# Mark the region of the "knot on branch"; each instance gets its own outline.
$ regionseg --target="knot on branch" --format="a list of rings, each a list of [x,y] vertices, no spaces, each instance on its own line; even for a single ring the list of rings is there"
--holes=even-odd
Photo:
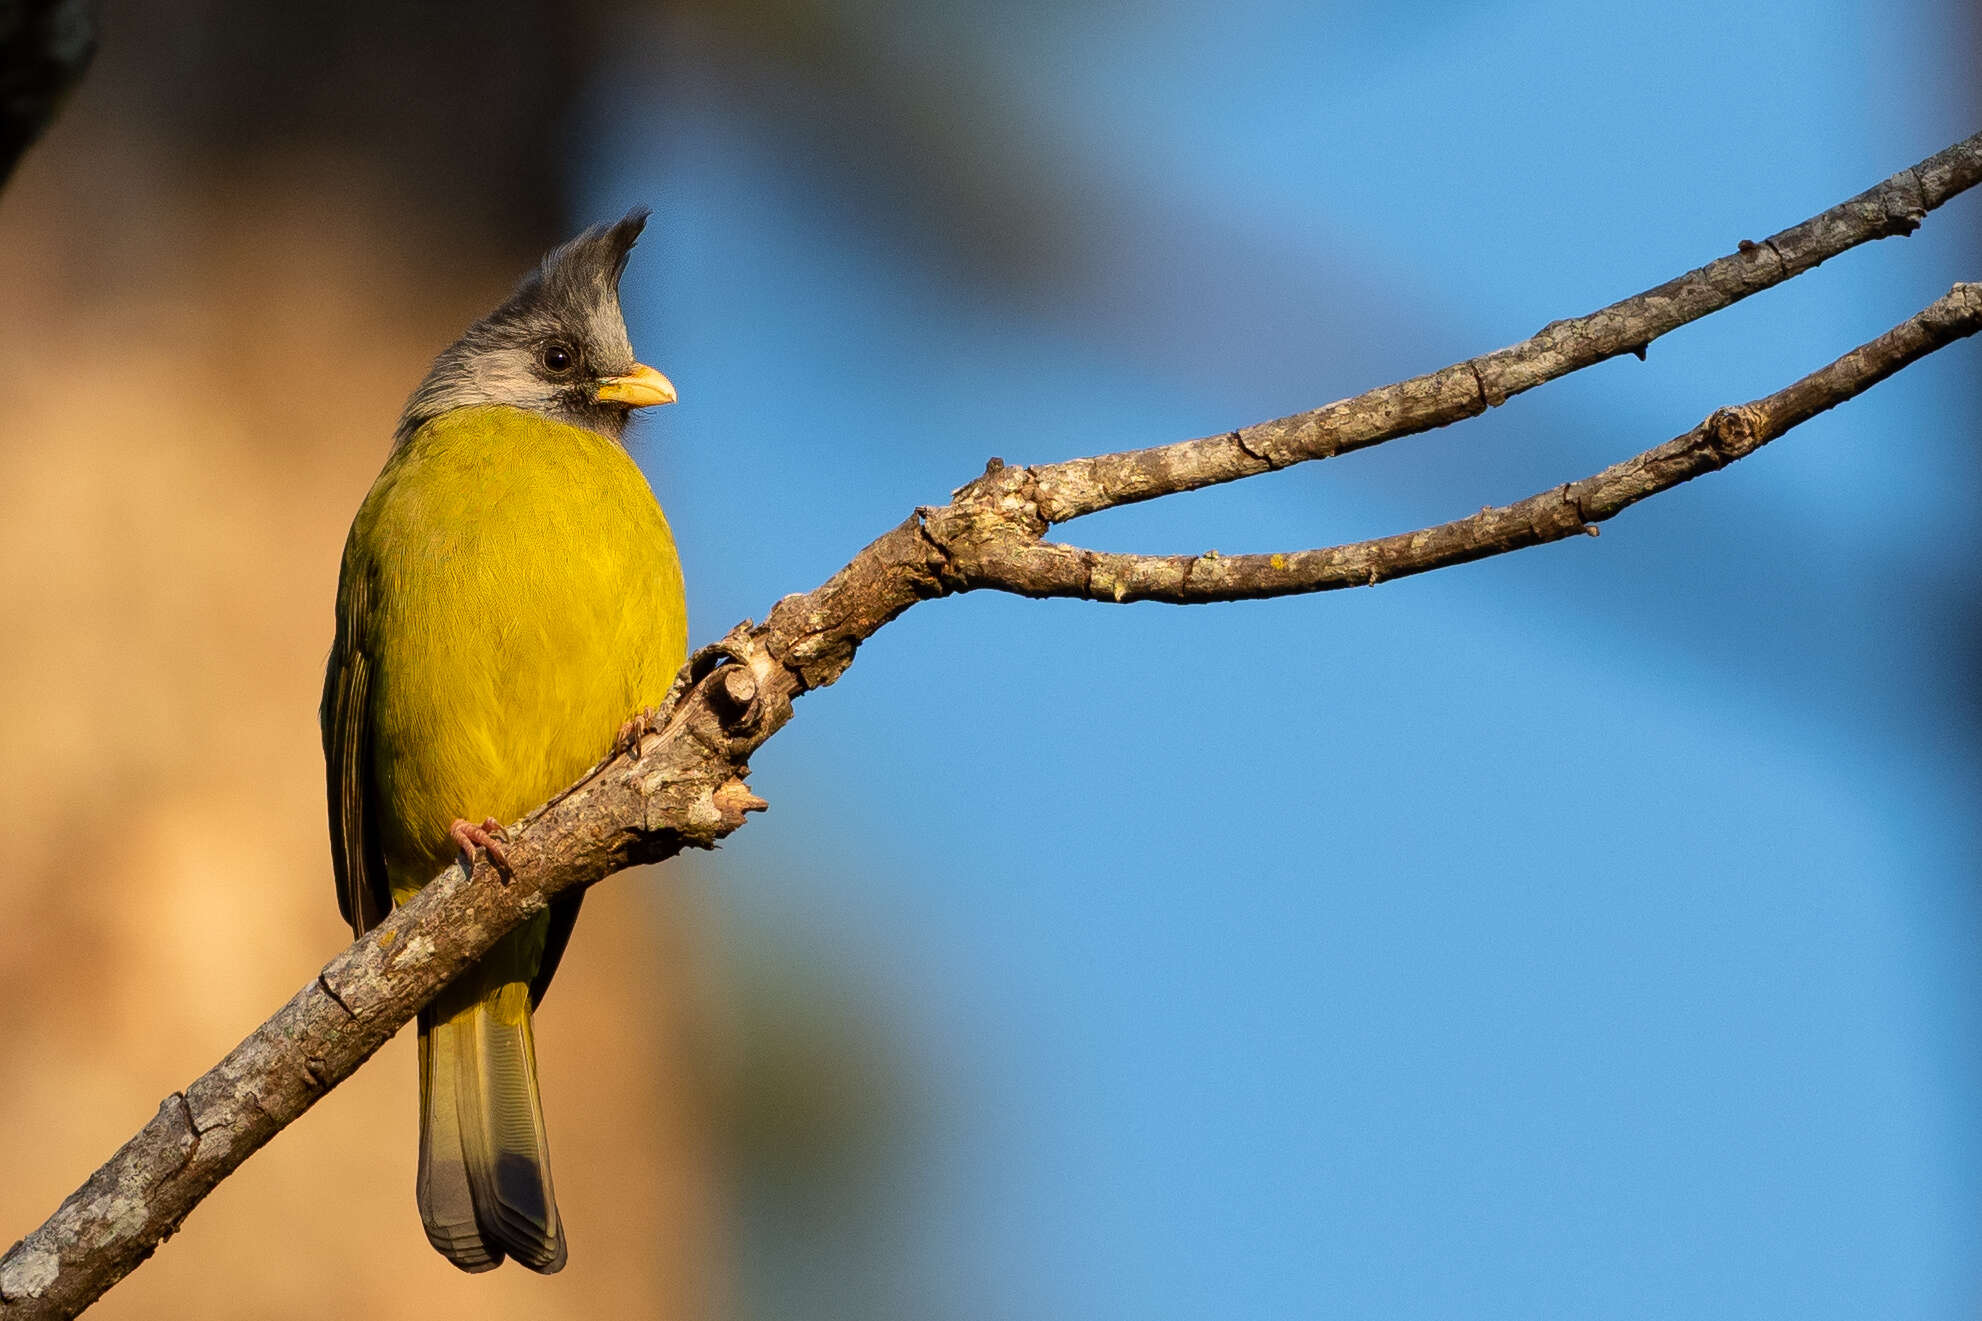
[[[1551,534],[1559,531],[1579,531],[1587,535],[1599,535],[1599,529],[1591,520],[1585,504],[1585,481],[1564,483],[1555,492],[1556,499],[1552,505],[1542,504],[1532,510],[1528,523],[1530,531],[1542,540],[1552,539]]]
[[[1916,169],[1909,169],[1893,179],[1881,191],[1882,218],[1880,227],[1882,236],[1907,236],[1921,227],[1928,209],[1925,196]]]
[[[1050,522],[1041,514],[1036,474],[1029,467],[1005,465],[1002,460],[992,459],[982,475],[953,492],[951,505],[927,511],[926,524],[934,535],[941,524],[940,545],[960,534],[982,538],[1015,532],[1031,541],[1044,536]]]
[[[1732,462],[1760,447],[1765,441],[1760,419],[1751,405],[1737,405],[1719,408],[1701,424],[1698,437],[1700,446],[1706,450],[1717,468]]]
[[[1041,509],[1041,497],[1036,474],[1030,468],[1008,466],[995,459],[983,475],[955,491],[950,505],[918,510],[918,531],[934,555],[932,567],[946,592],[965,591],[985,584],[981,570],[988,560],[1006,557],[1039,544],[1051,522]]]
[[[710,689],[712,705],[726,726],[741,732],[747,729],[755,713],[758,695],[758,686],[754,675],[743,666],[731,665],[719,668]]]
[[[700,650],[683,670],[690,686],[680,699],[678,711],[693,735],[708,748],[733,759],[741,757],[779,721],[768,719],[782,689],[777,682],[785,671],[755,630],[740,626],[722,640]]]

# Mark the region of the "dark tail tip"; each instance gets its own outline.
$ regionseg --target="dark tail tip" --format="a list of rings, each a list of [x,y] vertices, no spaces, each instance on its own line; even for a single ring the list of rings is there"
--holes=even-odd
[[[554,1273],[564,1266],[568,1255],[546,1168],[530,1154],[511,1150],[501,1152],[495,1162],[493,1207],[477,1207],[478,1217],[487,1213],[482,1225],[484,1237],[520,1264],[540,1273]]]

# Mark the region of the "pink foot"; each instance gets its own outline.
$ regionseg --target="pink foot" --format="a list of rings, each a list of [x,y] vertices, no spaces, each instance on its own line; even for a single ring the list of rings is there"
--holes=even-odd
[[[641,742],[647,735],[661,732],[660,712],[652,706],[642,708],[621,726],[612,746],[612,754],[624,756],[631,760],[638,760]]]
[[[449,836],[459,847],[464,870],[472,875],[475,849],[479,847],[486,853],[491,864],[505,883],[512,879],[514,874],[504,846],[510,840],[506,830],[494,818],[488,817],[478,827],[462,819],[455,819],[449,830]]]

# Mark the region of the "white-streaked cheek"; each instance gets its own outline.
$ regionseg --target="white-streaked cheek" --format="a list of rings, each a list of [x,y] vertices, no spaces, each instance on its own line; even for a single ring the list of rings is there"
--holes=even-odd
[[[525,350],[517,349],[482,355],[474,364],[477,391],[483,395],[486,402],[507,404],[537,411],[548,411],[556,402],[556,388],[538,375],[533,360]]]

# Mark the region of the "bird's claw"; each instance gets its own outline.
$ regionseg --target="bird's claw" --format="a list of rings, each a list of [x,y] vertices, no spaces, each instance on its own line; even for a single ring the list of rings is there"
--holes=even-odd
[[[492,817],[488,817],[478,826],[457,818],[450,827],[449,836],[459,847],[464,871],[472,876],[474,865],[474,855],[477,847],[486,853],[491,865],[505,884],[513,879],[514,871],[504,846],[510,841],[510,836],[504,827]]]
[[[661,733],[662,715],[657,708],[649,706],[640,709],[621,726],[615,738],[611,751],[613,756],[624,756],[629,760],[638,760],[641,742],[647,735]]]

